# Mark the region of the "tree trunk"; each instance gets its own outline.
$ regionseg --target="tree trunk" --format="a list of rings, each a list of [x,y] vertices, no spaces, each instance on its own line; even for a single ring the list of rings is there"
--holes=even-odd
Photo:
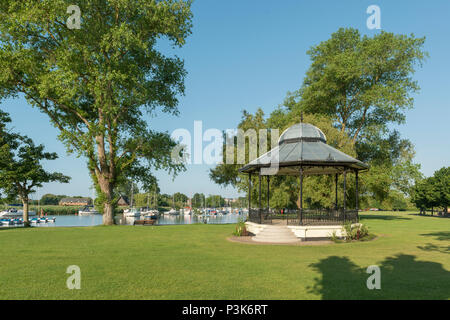
[[[104,206],[103,221],[103,225],[113,225],[115,224],[114,217],[114,207],[112,203],[105,202]]]
[[[113,192],[113,185],[106,179],[99,179],[100,188],[105,197],[104,207],[103,218],[103,225],[113,225],[115,224],[114,217],[114,213]]]
[[[25,227],[28,227],[30,225],[29,220],[29,216],[28,212],[29,210],[29,206],[28,202],[29,202],[28,198],[24,198],[22,199],[23,207],[23,222]]]

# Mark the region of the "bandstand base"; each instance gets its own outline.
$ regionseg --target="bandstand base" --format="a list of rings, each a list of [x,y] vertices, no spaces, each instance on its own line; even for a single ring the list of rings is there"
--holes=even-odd
[[[292,232],[298,240],[305,241],[319,240],[330,239],[334,234],[337,238],[341,238],[345,237],[345,231],[342,225],[327,225],[319,226],[321,225],[307,226],[297,226],[289,225],[283,227],[286,228],[286,232]],[[279,242],[273,237],[272,226],[265,224],[259,224],[252,222],[247,221],[245,224],[248,231],[255,235],[254,240],[259,241],[263,241],[257,239],[264,239],[265,234],[269,234],[267,239],[273,238],[273,242]],[[357,224],[353,224],[356,226]],[[280,226],[276,228],[280,228]]]

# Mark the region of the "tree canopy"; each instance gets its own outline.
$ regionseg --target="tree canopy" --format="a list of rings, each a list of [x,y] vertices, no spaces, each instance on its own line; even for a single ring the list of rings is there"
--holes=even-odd
[[[447,212],[450,205],[450,167],[444,167],[435,172],[433,176],[428,178],[424,179],[416,184],[413,189],[412,197],[412,201],[421,211],[425,211],[426,209],[439,207],[444,208],[444,211]]]
[[[158,50],[159,39],[167,40],[174,46],[182,46],[192,30],[190,1],[175,0],[163,1],[129,0],[81,0],[76,2],[81,11],[81,29],[69,29],[65,23],[68,17],[66,0],[44,1],[25,0],[0,3],[0,70],[0,98],[13,97],[23,94],[29,103],[47,115],[53,125],[60,130],[59,138],[65,143],[67,150],[87,159],[89,171],[104,209],[103,224],[114,224],[113,209],[119,197],[115,186],[127,177],[146,185],[154,182],[153,169],[165,169],[174,174],[184,169],[184,165],[171,160],[171,150],[176,145],[167,132],[158,132],[150,128],[144,114],[153,116],[159,111],[176,115],[178,99],[184,92],[184,78],[186,74],[183,61],[178,57],[165,55]]]
[[[57,172],[49,172],[44,169],[42,163],[43,160],[54,160],[58,158],[56,153],[45,152],[43,145],[35,145],[30,138],[8,131],[6,125],[10,120],[9,116],[0,110],[0,187],[9,199],[15,199],[18,195],[23,204],[23,214],[24,222],[28,223],[28,213],[29,195],[35,192],[37,188],[41,188],[43,183],[56,182],[69,183],[70,177]]]

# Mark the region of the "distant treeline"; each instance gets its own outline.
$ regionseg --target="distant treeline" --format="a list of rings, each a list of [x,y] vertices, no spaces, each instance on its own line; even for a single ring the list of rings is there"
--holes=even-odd
[[[30,200],[29,203],[31,205],[59,205],[59,201],[64,198],[86,198],[88,197],[78,196],[57,195],[51,194],[44,194],[39,200],[35,199]],[[18,199],[15,201],[7,201],[9,205],[10,204],[15,204],[22,205],[22,202]]]

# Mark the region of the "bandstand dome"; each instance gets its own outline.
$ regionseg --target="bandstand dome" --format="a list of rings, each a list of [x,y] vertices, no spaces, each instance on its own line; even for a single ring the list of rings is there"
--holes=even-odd
[[[278,166],[277,175],[299,175],[299,169],[302,167],[304,175],[323,174],[336,174],[341,173],[346,170],[357,171],[368,169],[368,165],[338,150],[327,144],[326,136],[319,128],[307,123],[297,123],[285,130],[281,135],[278,142],[278,146],[242,167],[239,171],[245,173],[250,173],[257,172],[264,175],[265,169],[278,162]]]

